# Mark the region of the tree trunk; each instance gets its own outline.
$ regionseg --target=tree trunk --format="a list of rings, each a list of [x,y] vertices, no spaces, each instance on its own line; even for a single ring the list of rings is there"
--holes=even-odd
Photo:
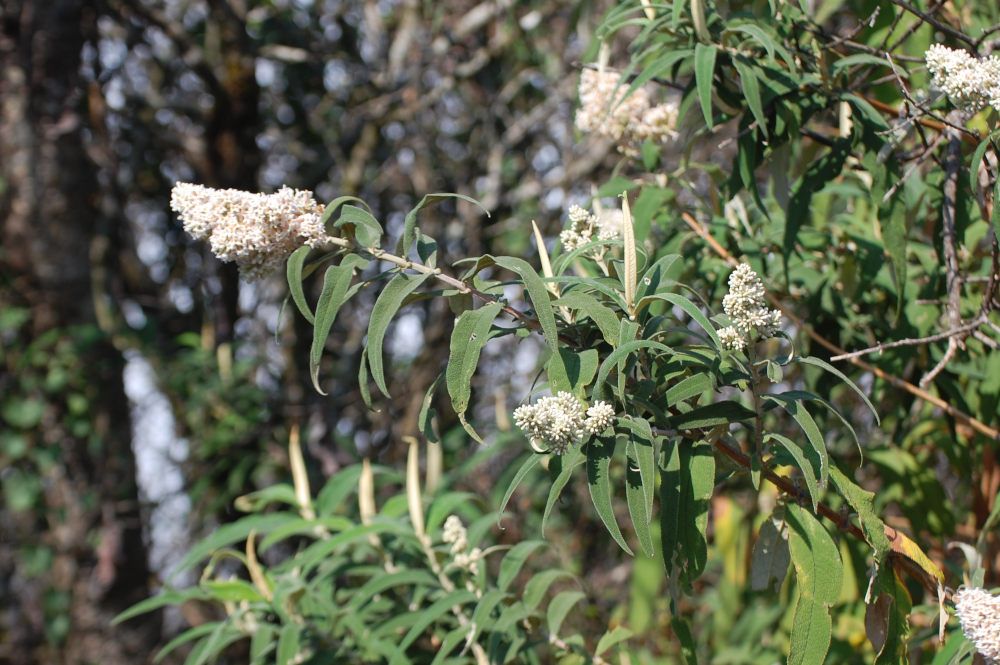
[[[91,257],[108,238],[97,209],[98,185],[84,146],[85,96],[79,78],[85,25],[96,20],[91,2],[78,0],[5,0],[0,7],[0,156],[0,311],[26,311],[26,324],[3,332],[0,373],[1,427],[20,439],[16,450],[0,447],[4,500],[0,512],[0,663],[102,663],[106,665],[147,662],[158,637],[158,617],[153,614],[113,628],[110,621],[117,613],[148,595],[148,572],[135,479],[128,405],[122,385],[123,357],[97,325],[94,274],[102,273]],[[23,487],[38,487],[34,495]]]

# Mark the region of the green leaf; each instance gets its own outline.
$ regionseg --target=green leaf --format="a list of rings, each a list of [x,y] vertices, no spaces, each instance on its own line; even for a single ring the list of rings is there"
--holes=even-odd
[[[908,233],[906,209],[904,205],[894,197],[879,208],[879,222],[882,232],[882,237],[892,265],[897,291],[896,308],[895,315],[898,320],[902,310],[907,283],[907,262],[906,258],[907,238]]]
[[[877,425],[881,425],[879,415],[874,406],[869,399],[859,387],[850,379],[844,374],[828,363],[818,358],[812,356],[796,357],[793,361],[818,367],[836,376],[859,395],[875,418]]]
[[[578,352],[562,347],[559,351],[568,382],[572,392],[579,392],[593,381],[598,368],[599,356],[597,349],[588,349]]]
[[[465,195],[452,193],[434,193],[425,195],[413,209],[407,213],[404,219],[404,230],[396,247],[395,254],[402,256],[406,256],[416,237],[417,232],[416,221],[417,214],[424,208],[446,199],[453,198],[464,200],[477,206],[489,216],[489,211],[478,201]]]
[[[768,138],[768,120],[764,112],[760,91],[759,82],[751,66],[744,62],[742,56],[732,58],[732,63],[738,72],[745,100],[752,113],[763,136]]]
[[[724,424],[750,420],[756,417],[756,413],[735,401],[729,400],[724,400],[697,407],[685,413],[673,415],[670,420],[673,427],[678,430],[688,430],[705,429]]]
[[[662,299],[680,308],[692,318],[709,336],[715,344],[717,350],[722,348],[715,328],[697,305],[687,298],[675,293],[658,293],[655,297]]]
[[[489,338],[488,334],[493,323],[503,306],[500,302],[490,302],[478,309],[464,311],[456,321],[451,337],[449,357],[446,372],[446,386],[456,414],[464,414],[468,407],[471,394],[471,381],[478,365],[481,350]]]
[[[575,579],[573,575],[567,571],[559,569],[549,569],[533,575],[530,580],[526,583],[522,595],[522,601],[527,609],[533,611],[541,602],[544,596],[555,581],[562,578]]]
[[[612,490],[610,480],[610,462],[615,450],[616,437],[595,437],[586,445],[588,482],[593,505],[611,535],[621,548],[630,555],[634,556],[624,539],[616,520],[612,503]]]
[[[303,628],[300,624],[294,622],[285,624],[280,631],[277,644],[276,661],[276,665],[288,665],[294,662],[299,651],[300,639]]]
[[[318,379],[319,365],[329,332],[340,308],[349,297],[349,289],[355,269],[368,262],[355,255],[347,255],[340,265],[330,266],[325,273],[323,286],[316,310],[312,343],[310,353],[310,374],[315,390],[321,394],[326,394],[319,386]]]
[[[842,582],[843,566],[837,545],[812,513],[794,504],[787,504],[786,509],[786,522],[789,528],[789,545],[792,562],[796,572],[798,595],[793,622],[788,665],[800,665],[822,663],[827,655],[832,634],[832,622],[828,608],[835,603],[840,593]]]
[[[786,214],[782,255],[787,275],[789,257],[796,253],[796,245],[800,229],[811,219],[812,209],[811,203],[814,195],[823,189],[837,176],[841,173],[851,150],[851,140],[846,138],[835,141],[829,150],[819,158],[812,161],[799,181],[791,197]]]
[[[884,523],[875,512],[874,505],[875,494],[862,488],[849,478],[834,465],[830,470],[830,477],[836,491],[841,494],[858,516],[860,524],[867,540],[874,550],[873,558],[878,565],[884,564],[890,551],[890,543],[884,529]]]
[[[538,465],[541,460],[542,456],[538,454],[529,454],[514,476],[503,497],[498,510],[498,523],[514,491],[533,468]]]
[[[134,617],[170,605],[180,605],[190,600],[207,600],[207,594],[197,586],[181,590],[170,590],[162,592],[156,596],[142,601],[132,606],[119,614],[112,620],[111,625],[117,625]]]
[[[601,637],[593,654],[595,658],[599,656],[613,646],[633,635],[634,632],[622,626],[616,626]]]
[[[650,340],[635,340],[620,345],[606,358],[599,369],[595,383],[593,394],[594,399],[602,399],[607,401],[609,397],[609,389],[606,383],[611,370],[620,362],[636,351],[645,348],[657,350],[667,354],[672,353],[672,349],[664,344]]]
[[[541,528],[543,534],[551,511],[562,490],[570,479],[575,468],[585,462],[587,458],[579,448],[574,446],[568,450],[565,454],[551,458],[550,465],[550,472],[555,472],[555,478],[551,483],[543,515]]]
[[[508,551],[502,560],[497,580],[497,588],[502,591],[506,591],[522,568],[528,557],[538,548],[546,545],[545,541],[537,540],[521,541]]]
[[[818,426],[804,405],[800,403],[796,397],[792,397],[787,394],[777,395],[771,393],[761,396],[766,400],[777,404],[793,417],[806,436],[809,443],[817,458],[813,460],[813,465],[818,467],[817,470],[821,487],[825,488],[829,472],[830,465],[829,458],[824,438]]]
[[[338,228],[346,228],[349,236],[353,235],[359,245],[366,248],[378,248],[383,231],[382,227],[371,213],[356,206],[346,205],[334,226]]]
[[[610,344],[616,345],[620,323],[617,315],[609,308],[603,305],[590,294],[574,290],[564,293],[553,305],[561,307],[568,307],[576,311],[584,313],[598,326],[604,339]]]
[[[655,555],[650,527],[653,514],[653,503],[656,481],[656,452],[655,441],[649,422],[643,418],[631,417],[621,421],[631,432],[626,448],[627,457],[626,480],[626,496],[630,513],[639,543],[645,555],[651,557]]]
[[[314,504],[317,514],[321,516],[332,514],[350,494],[356,492],[360,476],[363,468],[361,464],[355,464],[338,471],[328,480],[318,494]]]
[[[547,611],[547,623],[550,634],[559,635],[559,630],[566,616],[585,596],[582,592],[573,590],[559,592],[550,602]]]
[[[708,548],[707,535],[709,504],[714,490],[715,474],[715,462],[711,444],[704,442],[673,441],[665,446],[666,459],[661,469],[661,540],[663,547],[664,563],[669,577],[677,566],[682,582],[690,583],[700,575],[706,565]]]
[[[690,398],[700,395],[707,391],[715,388],[715,380],[713,375],[708,373],[699,373],[686,377],[666,390],[664,396],[667,405],[671,406]]]
[[[349,603],[345,607],[350,611],[356,611],[375,596],[395,587],[403,587],[407,595],[413,593],[416,588],[436,589],[440,587],[440,583],[436,577],[427,570],[419,569],[412,569],[374,576],[360,588],[351,591]]]
[[[813,464],[807,459],[800,446],[787,437],[776,432],[768,432],[765,436],[765,441],[771,440],[776,442],[791,456],[793,464],[801,470],[813,507],[813,511],[817,510],[818,503],[820,496],[820,489],[818,483],[818,479],[821,469],[815,469]],[[788,460],[782,460],[783,464]]]
[[[762,523],[753,549],[750,575],[751,589],[758,591],[768,590],[773,579],[775,591],[780,589],[788,570],[790,556],[787,533],[783,532],[783,523],[784,507],[779,505],[775,508],[775,512]]]
[[[413,613],[416,619],[411,628],[398,644],[397,648],[390,661],[390,665],[396,665],[407,662],[405,653],[407,648],[433,623],[440,619],[444,615],[450,612],[453,607],[459,607],[477,601],[476,594],[463,588],[450,592],[429,606]]]
[[[296,513],[270,513],[272,514],[253,515],[239,519],[235,522],[221,526],[210,535],[192,547],[177,566],[174,576],[207,557],[213,552],[221,548],[246,540],[252,530],[260,534],[264,534],[292,522],[297,522],[302,518]]]
[[[709,130],[714,128],[711,97],[712,93],[714,72],[717,50],[717,46],[713,44],[697,43],[695,47],[695,77],[698,96],[706,124]]]
[[[383,365],[383,340],[388,327],[402,305],[403,301],[431,276],[428,272],[416,275],[400,272],[388,283],[378,297],[372,310],[368,328],[366,348],[368,364],[371,371],[371,375],[382,394],[389,398],[389,393],[386,386]]]
[[[252,603],[265,601],[259,590],[252,584],[244,580],[234,579],[232,580],[206,580],[200,583],[202,587],[213,599],[223,602],[239,603],[244,601]]]
[[[153,662],[157,664],[178,647],[184,644],[213,633],[226,624],[223,622],[209,622],[190,629],[182,633],[170,641],[161,649],[157,653]]]
[[[655,555],[650,527],[652,516],[651,505],[647,505],[647,486],[651,492],[653,487],[644,483],[641,474],[638,459],[640,453],[636,450],[638,446],[634,441],[630,440],[626,443],[626,498],[630,516],[642,551],[648,558]],[[652,456],[652,446],[642,446]]]
[[[292,299],[299,311],[310,324],[314,323],[314,315],[306,299],[303,288],[303,265],[306,258],[312,248],[308,246],[302,246],[293,252],[286,264],[286,277]]]

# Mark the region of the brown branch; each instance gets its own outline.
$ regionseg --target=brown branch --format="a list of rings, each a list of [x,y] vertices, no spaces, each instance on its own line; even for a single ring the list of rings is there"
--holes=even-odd
[[[981,315],[975,319],[957,329],[953,329],[925,337],[904,339],[885,344],[881,343],[868,348],[833,356],[829,360],[833,362],[852,359],[873,353],[881,353],[886,350],[899,347],[926,344],[958,336],[973,334],[986,320],[985,316]]]
[[[994,440],[1000,441],[1000,430],[995,429],[957,409],[940,398],[912,384],[858,358],[850,358],[849,362],[902,390],[907,392],[921,400],[939,408],[949,416],[963,424]],[[781,304],[772,294],[767,293],[768,300],[801,330],[807,334],[811,339],[835,354],[847,354],[845,350],[821,336]],[[739,262],[709,234],[707,230],[688,213],[683,212],[682,217],[689,227],[711,247],[726,262],[735,267]]]
[[[947,24],[942,22],[911,5],[903,0],[890,0],[896,5],[913,14],[936,29],[949,35],[956,39],[965,43],[971,47],[975,48],[977,42],[967,35]]]
[[[905,569],[908,574],[917,580],[935,597],[938,592],[938,579],[912,559],[907,552],[907,537],[896,529],[883,522],[883,530],[890,543],[890,562],[895,566]],[[801,488],[790,478],[777,474],[765,464],[761,470],[762,475],[782,492],[799,503],[809,503],[811,500],[806,491]],[[831,521],[837,528],[870,545],[861,528],[849,520],[846,515],[821,502],[817,502],[816,511],[819,515]],[[719,438],[712,443],[717,450],[745,469],[751,469],[751,460],[749,456],[726,443],[723,439]]]

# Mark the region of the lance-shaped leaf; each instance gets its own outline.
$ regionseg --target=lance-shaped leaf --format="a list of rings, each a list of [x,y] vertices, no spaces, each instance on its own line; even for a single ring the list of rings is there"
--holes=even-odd
[[[694,443],[675,441],[665,445],[665,460],[661,468],[661,539],[665,564],[668,576],[672,574],[675,567],[679,569],[681,581],[689,584],[701,574],[707,561],[707,533],[709,504],[714,490],[715,474],[715,462],[711,444],[705,441]]]
[[[612,503],[612,490],[610,482],[610,461],[614,454],[616,439],[612,437],[594,437],[587,446],[587,466],[588,480],[592,501],[598,514],[601,518],[612,537],[630,556],[634,554],[625,541],[615,518]]]
[[[489,211],[478,201],[465,195],[454,193],[434,193],[425,195],[417,205],[407,213],[404,219],[404,229],[394,253],[400,256],[406,256],[417,235],[416,218],[418,213],[424,208],[448,198],[464,200],[481,208],[489,216]]]
[[[713,129],[714,125],[713,120],[712,103],[713,81],[715,64],[717,53],[717,48],[714,44],[698,43],[695,47],[695,76],[698,98],[708,129]],[[700,6],[700,0],[692,0],[693,6]]]
[[[770,432],[765,435],[765,441],[775,441],[782,447],[777,456],[781,464],[791,464],[800,470],[806,485],[814,511],[816,510],[820,496],[820,489],[818,483],[818,471],[807,459],[802,449],[797,443],[785,436],[775,432]]]
[[[389,394],[385,381],[383,362],[383,344],[386,331],[405,299],[429,277],[430,273],[412,274],[400,272],[388,283],[380,294],[373,307],[368,328],[368,337],[366,347],[368,364],[371,370],[371,375],[380,391],[388,398]]]
[[[788,663],[792,665],[802,665],[824,662],[829,647],[832,634],[832,620],[828,610],[838,597],[842,586],[843,566],[837,545],[822,525],[810,511],[790,503],[786,508],[786,520],[789,530],[789,546],[792,562],[796,572],[798,595],[793,622]]]
[[[751,566],[751,589],[758,591],[765,590],[769,588],[773,579],[775,590],[780,589],[788,570],[790,556],[787,533],[784,529],[784,507],[779,505],[771,516],[762,523],[753,550]]]
[[[815,455],[812,460],[820,481],[820,486],[825,488],[830,468],[829,458],[824,439],[817,424],[803,404],[797,399],[786,394],[779,395],[767,394],[762,397],[766,400],[777,404],[792,416],[804,433]]]
[[[456,321],[451,337],[448,363],[446,371],[446,386],[456,414],[463,415],[468,407],[471,394],[471,380],[477,367],[482,348],[488,340],[490,328],[502,308],[502,304],[498,302],[491,302],[478,309],[464,311]]]
[[[347,255],[339,265],[330,266],[325,273],[323,287],[317,305],[310,355],[310,374],[315,390],[321,394],[326,394],[319,386],[318,381],[319,365],[327,337],[341,306],[359,289],[360,285],[351,286],[351,281],[355,270],[364,267],[369,261],[355,255]]]
[[[306,258],[312,248],[308,246],[302,246],[293,252],[286,264],[286,276],[290,294],[294,303],[302,315],[310,324],[314,323],[315,317],[305,297],[303,286],[303,266]]]

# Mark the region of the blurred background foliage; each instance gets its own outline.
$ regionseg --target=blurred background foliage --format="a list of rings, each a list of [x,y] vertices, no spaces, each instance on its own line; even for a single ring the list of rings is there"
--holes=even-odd
[[[354,379],[370,304],[362,293],[336,321],[320,373],[329,397],[314,393],[308,375],[309,326],[283,309],[283,280],[241,285],[234,266],[218,264],[203,245],[191,243],[169,211],[169,189],[176,180],[270,192],[283,184],[314,190],[320,201],[351,193],[364,199],[391,233],[424,193],[447,190],[478,198],[492,215],[448,201],[421,214],[421,229],[441,243],[441,263],[486,253],[531,257],[530,219],[554,237],[571,203],[631,188],[640,234],[657,253],[681,253],[686,260],[676,279],[699,287],[710,302],[720,303],[729,268],[676,213],[698,210],[729,253],[749,256],[781,298],[821,336],[848,350],[937,331],[944,283],[938,225],[943,172],[928,167],[906,179],[895,215],[909,235],[905,299],[874,220],[871,183],[847,154],[843,177],[826,177],[802,210],[794,255],[785,253],[787,190],[837,140],[838,119],[826,89],[800,95],[774,116],[794,139],[790,148],[751,142],[763,201],[746,195],[732,165],[747,147],[751,115],[708,131],[690,84],[685,90],[678,150],[624,160],[609,141],[579,137],[572,127],[578,73],[610,2],[237,0],[8,0],[0,8],[0,212],[3,222],[0,250],[0,663],[145,663],[179,626],[206,620],[206,608],[186,607],[181,618],[152,614],[112,627],[109,619],[159,586],[162,569],[148,565],[157,500],[135,480],[150,426],[187,442],[188,451],[169,462],[182,470],[181,492],[191,499],[184,538],[193,539],[234,518],[234,498],[287,479],[289,427],[300,426],[315,488],[363,454],[390,465],[402,460],[427,387],[439,373],[451,333],[442,299],[414,303],[396,323],[391,338],[393,397],[365,410]],[[965,562],[949,541],[986,542],[985,568],[995,570],[996,538],[985,532],[1000,484],[995,441],[927,406],[890,382],[855,373],[884,418],[879,430],[849,393],[831,395],[822,375],[796,377],[855,417],[866,460],[858,473],[887,522],[908,532],[959,581]],[[774,663],[785,653],[793,597],[789,588],[753,593],[744,584],[756,529],[754,504],[776,500],[738,485],[717,495],[711,510],[712,551],[691,600],[699,651],[722,663]],[[640,662],[677,662],[661,562],[621,555],[590,511],[564,515],[556,510],[547,525],[544,563],[580,576],[588,602],[572,619],[597,634],[619,622],[638,633],[633,652]],[[528,395],[534,367],[533,340],[487,347],[477,379],[477,420],[496,423],[497,442],[487,455],[468,440],[445,404],[438,405],[448,487],[484,496],[484,513],[497,507],[522,451],[505,415]],[[941,35],[891,1],[805,2],[818,33],[811,36],[843,56],[898,45],[911,89],[926,89],[927,77],[914,62]],[[972,339],[968,350],[935,377],[931,388],[953,406],[993,428],[998,424],[1000,353]],[[875,657],[865,637],[863,588],[845,588],[829,662],[869,662]],[[964,271],[975,282],[990,272],[989,227],[964,185],[958,200]],[[169,419],[138,420],[127,396],[122,372],[139,357],[151,366],[153,386],[169,403]],[[943,356],[944,343],[888,350],[866,360],[915,385]],[[547,488],[542,480],[515,493],[501,541],[537,537]],[[990,3],[915,2],[919,9],[972,34],[1000,21]],[[862,62],[845,86],[891,108],[903,98],[890,70]],[[869,141],[928,142],[885,110]],[[933,649],[935,607],[914,614],[915,651]],[[848,580],[864,579],[868,553],[862,542],[843,541]],[[625,66],[632,43],[644,47],[638,28],[625,25],[612,43],[611,62]],[[771,2],[715,2],[726,17],[761,15]],[[844,469],[857,467],[856,450],[846,441],[830,440]],[[567,488],[567,505],[589,505],[583,485]],[[804,350],[824,358],[832,353],[808,342]],[[909,584],[916,603],[928,601],[917,584]],[[720,86],[723,105],[741,102]]]

